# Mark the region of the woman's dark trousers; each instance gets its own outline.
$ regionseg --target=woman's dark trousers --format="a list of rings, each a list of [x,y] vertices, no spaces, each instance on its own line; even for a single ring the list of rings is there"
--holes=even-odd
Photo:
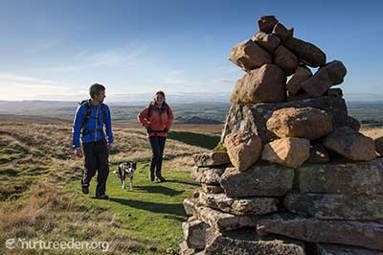
[[[85,143],[83,145],[85,160],[85,168],[82,181],[82,187],[88,187],[90,182],[92,178],[95,174],[97,169],[98,172],[97,179],[96,196],[100,196],[105,194],[106,184],[109,172],[109,164],[108,159],[109,153],[107,147],[106,141],[104,140],[95,142]]]
[[[156,176],[159,180],[163,179],[161,172],[162,165],[163,155],[166,139],[166,137],[158,136],[150,136],[149,139],[152,150],[152,158],[150,168],[150,180],[153,182]]]

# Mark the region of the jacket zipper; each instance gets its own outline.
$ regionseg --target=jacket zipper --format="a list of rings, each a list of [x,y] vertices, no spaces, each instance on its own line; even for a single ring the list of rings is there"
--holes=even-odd
[[[99,106],[100,105],[97,105],[96,116],[96,123],[95,136],[95,140],[93,141],[97,141],[97,135],[98,121]]]

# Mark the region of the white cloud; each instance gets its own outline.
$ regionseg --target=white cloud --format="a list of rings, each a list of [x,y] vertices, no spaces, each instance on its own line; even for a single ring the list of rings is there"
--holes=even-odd
[[[38,78],[5,73],[0,73],[0,87],[5,88],[0,95],[0,100],[11,100],[34,99],[45,99],[49,100],[61,98],[68,98],[72,97],[75,99],[81,98],[82,95],[87,94],[87,91],[81,90],[76,90],[72,88],[76,86],[70,86],[67,84],[61,84],[63,83]],[[56,98],[52,98],[51,99],[52,95],[56,95]]]
[[[86,70],[91,70],[95,68],[102,67],[108,67],[112,68],[117,67],[123,67],[134,66],[138,65],[147,57],[146,53],[148,49],[147,45],[143,44],[130,44],[122,47],[97,51],[93,51],[83,50],[77,53],[73,58],[73,64],[60,65],[49,67],[44,68],[45,71],[52,72],[57,72],[61,73],[70,72],[80,72]]]

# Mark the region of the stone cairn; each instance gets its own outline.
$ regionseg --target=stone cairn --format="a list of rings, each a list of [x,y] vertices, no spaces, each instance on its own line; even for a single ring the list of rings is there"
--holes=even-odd
[[[288,29],[273,16],[263,16],[258,21],[259,30],[251,39],[235,45],[229,59],[247,73],[237,82],[231,98],[231,105],[221,137],[221,146],[210,152],[194,156],[195,166],[191,176],[202,185],[191,198],[184,199],[184,208],[190,218],[183,223],[184,239],[180,244],[181,254],[293,254],[335,255],[358,254],[383,254],[383,158],[383,139],[374,140],[361,134],[359,122],[348,115],[341,89],[330,87],[342,83],[347,71],[342,62],[337,60],[326,62],[326,54],[315,45],[294,37],[292,28]],[[318,68],[314,74],[307,66]]]

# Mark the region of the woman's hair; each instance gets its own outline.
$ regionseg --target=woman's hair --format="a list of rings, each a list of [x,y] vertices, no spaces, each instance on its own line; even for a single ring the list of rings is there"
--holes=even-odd
[[[155,104],[156,102],[156,97],[157,95],[161,95],[164,99],[164,103],[166,101],[165,98],[165,93],[162,91],[160,90],[156,92],[153,98],[153,99],[152,103]]]

